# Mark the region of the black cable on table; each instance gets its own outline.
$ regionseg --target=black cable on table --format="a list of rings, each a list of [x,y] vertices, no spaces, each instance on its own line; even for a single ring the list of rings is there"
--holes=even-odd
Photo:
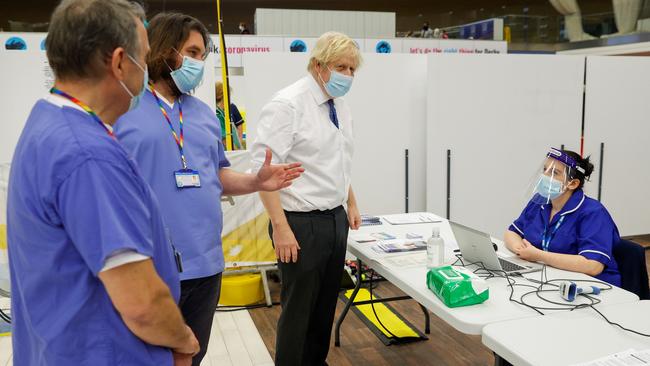
[[[6,309],[0,309],[0,319],[7,323],[11,324],[11,318],[4,310]]]
[[[472,271],[483,279],[500,278],[505,278],[511,290],[509,300],[532,309],[542,315],[547,315],[541,310],[565,310],[572,311],[577,309],[590,308],[596,312],[609,324],[631,333],[650,338],[650,334],[643,333],[632,329],[627,328],[618,323],[610,321],[603,313],[596,309],[595,305],[601,304],[602,300],[586,294],[580,294],[578,295],[590,300],[590,303],[574,305],[555,301],[548,299],[541,295],[544,293],[557,293],[559,285],[555,283],[564,282],[570,282],[588,284],[595,284],[603,291],[614,289],[612,285],[603,281],[595,280],[557,279],[553,279],[549,280],[546,269],[548,267],[544,264],[540,272],[540,280],[526,278],[527,281],[533,282],[538,284],[538,286],[518,283],[504,271],[498,270],[489,270],[484,266],[482,262],[464,264],[461,254],[456,254],[457,259],[451,266],[457,266],[460,261],[460,266],[465,267],[472,265],[479,265],[479,269]],[[559,307],[549,307],[537,306],[526,303],[525,299],[533,295],[545,302]],[[514,298],[514,286],[527,287],[533,288],[534,290],[522,294],[518,300]],[[546,289],[545,286],[552,286],[554,289]],[[479,273],[484,270],[487,273]]]
[[[645,337],[650,337],[650,334],[648,334],[637,331],[624,327],[620,324],[615,322],[610,321],[608,318],[597,309],[593,306],[589,306],[597,313],[609,324],[617,327],[625,331]]]

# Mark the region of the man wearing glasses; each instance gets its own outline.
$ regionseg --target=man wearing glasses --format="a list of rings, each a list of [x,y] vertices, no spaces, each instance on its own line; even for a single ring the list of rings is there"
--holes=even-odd
[[[151,50],[146,60],[151,82],[137,107],[116,122],[115,134],[137,162],[143,176],[158,197],[163,216],[172,240],[180,272],[181,290],[179,305],[184,318],[199,340],[201,350],[193,359],[193,365],[199,365],[207,349],[214,312],[217,306],[224,263],[221,238],[223,220],[220,201],[221,195],[238,195],[261,191],[273,191],[287,187],[303,170],[299,163],[276,165],[270,165],[271,155],[269,150],[263,169],[255,175],[239,173],[230,169],[221,140],[220,125],[214,112],[209,106],[190,94],[202,80],[205,58],[209,51],[210,39],[205,26],[191,16],[177,13],[161,13],[152,18],[147,29]],[[139,254],[126,252],[119,255],[130,261]]]

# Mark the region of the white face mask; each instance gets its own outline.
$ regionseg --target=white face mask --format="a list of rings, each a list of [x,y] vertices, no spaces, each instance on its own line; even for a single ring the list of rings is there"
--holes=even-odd
[[[535,190],[537,194],[548,200],[553,200],[560,196],[567,188],[561,182],[546,175],[542,174],[539,179],[538,183]]]
[[[127,87],[124,82],[120,80],[119,82],[121,85],[131,98],[129,108],[128,110],[130,111],[134,109],[138,106],[144,92],[148,84],[149,79],[148,76],[148,70],[146,64],[144,68],[135,60],[136,59],[127,53],[127,57],[141,70],[144,72],[143,79],[143,84],[137,95],[134,95]]]
[[[196,88],[202,80],[204,71],[204,61],[181,55],[177,50],[176,52],[181,56],[183,60],[180,68],[171,71],[170,75],[177,87],[181,93],[188,93]]]
[[[334,98],[340,97],[348,93],[351,87],[354,77],[346,75],[330,69],[328,68],[330,72],[330,79],[326,84],[319,73],[318,75],[326,90],[329,95]]]

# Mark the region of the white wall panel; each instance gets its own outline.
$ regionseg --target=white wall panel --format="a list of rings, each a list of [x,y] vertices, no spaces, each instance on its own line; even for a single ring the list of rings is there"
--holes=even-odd
[[[529,198],[525,196],[526,187],[550,147],[565,144],[567,148],[578,149],[580,135],[583,70],[583,58],[566,56],[513,55],[457,55],[437,54],[428,56],[427,179],[427,209],[444,216],[446,212],[446,150],[452,149],[451,176],[451,219],[501,237],[508,226],[520,213]]]
[[[17,88],[13,88],[11,93],[5,93],[0,100],[0,110],[5,111],[5,117],[0,126],[0,164],[11,162],[16,144],[31,110],[37,100],[48,95],[49,90],[53,82],[53,76],[44,51],[27,51],[12,51],[0,52],[0,79],[7,85],[21,85]],[[214,54],[211,54],[206,61],[206,67],[203,81],[197,89],[195,95],[214,109],[215,103],[215,94],[214,83],[215,79]]]
[[[328,31],[339,31],[347,34],[352,37],[365,38],[391,38],[395,36],[395,13],[379,12],[340,11],[318,10],[274,9],[269,9],[257,8],[255,16],[255,29],[257,35],[271,35],[317,37]]]
[[[650,234],[650,60],[645,57],[588,56],[587,61],[587,77],[585,123],[585,154],[591,156],[596,167],[591,182],[587,184],[588,191],[593,197],[597,197],[600,149],[600,144],[604,143],[603,177],[601,202],[606,206],[617,224],[622,235]]]
[[[351,92],[345,97],[352,111],[355,129],[355,152],[353,174],[353,185],[363,212],[375,214],[404,211],[405,173],[404,150],[410,149],[410,174],[411,211],[425,209],[425,147],[424,124],[426,112],[426,60],[424,56],[403,54],[387,55],[364,54],[364,64],[357,73]],[[273,94],[306,74],[307,54],[273,54],[264,56],[256,55],[245,58],[244,63],[247,95],[249,141],[254,141],[258,118],[263,105],[269,101]],[[386,72],[386,70],[400,70],[400,72]]]

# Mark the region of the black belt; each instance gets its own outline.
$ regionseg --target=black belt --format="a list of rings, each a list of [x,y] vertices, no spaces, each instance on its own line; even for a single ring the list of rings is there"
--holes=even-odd
[[[332,209],[324,210],[317,210],[300,212],[298,211],[286,211],[285,209],[285,214],[300,216],[333,216],[341,211],[344,211],[344,207],[341,205]]]

